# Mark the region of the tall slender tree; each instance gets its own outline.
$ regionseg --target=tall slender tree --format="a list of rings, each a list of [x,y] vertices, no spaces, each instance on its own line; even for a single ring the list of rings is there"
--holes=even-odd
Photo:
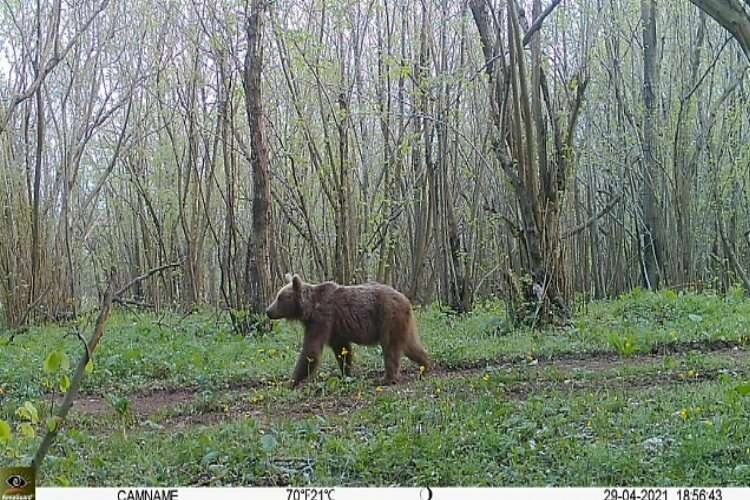
[[[252,229],[248,242],[245,273],[248,303],[251,312],[258,314],[263,312],[267,304],[270,293],[271,282],[270,267],[270,248],[271,198],[268,151],[265,140],[261,77],[263,64],[263,30],[265,13],[267,6],[264,0],[253,0],[251,9],[247,15],[245,29],[247,48],[244,61],[243,82],[245,93],[246,110],[250,133],[250,160],[252,172]]]

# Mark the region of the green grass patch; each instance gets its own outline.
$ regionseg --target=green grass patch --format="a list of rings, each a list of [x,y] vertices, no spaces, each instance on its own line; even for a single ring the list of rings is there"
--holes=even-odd
[[[233,485],[246,484],[459,485],[747,484],[750,479],[750,442],[746,430],[750,421],[750,376],[743,360],[730,352],[702,353],[717,342],[746,345],[750,328],[750,302],[736,292],[725,296],[634,291],[620,298],[590,304],[580,310],[570,327],[537,331],[511,328],[501,303],[487,302],[465,316],[451,316],[432,306],[417,311],[420,335],[440,369],[456,371],[394,388],[376,389],[371,378],[383,369],[380,349],[355,347],[355,378],[340,380],[332,354],[325,353],[320,376],[301,390],[291,391],[284,384],[298,356],[302,327],[279,321],[271,334],[260,337],[234,336],[226,318],[207,311],[189,316],[113,313],[82,389],[84,394],[103,394],[111,408],[97,415],[76,413],[65,427],[42,472],[42,483],[105,486],[126,484]],[[0,429],[0,450],[10,462],[26,462],[37,444],[82,349],[73,326],[88,336],[93,317],[67,327],[38,326],[12,340],[0,335],[0,419],[9,424],[12,440],[3,444],[5,429]],[[132,412],[137,398],[151,391],[177,389],[186,393],[185,399],[144,416]],[[678,352],[653,358],[640,355],[654,351]],[[686,344],[696,351],[681,352]]]
[[[590,385],[581,389],[542,388],[519,399],[508,393],[508,383],[502,376],[479,374],[470,377],[427,380],[409,390],[390,388],[378,393],[372,388],[364,395],[367,404],[343,415],[333,412],[274,419],[274,423],[241,417],[226,423],[175,430],[143,430],[143,425],[103,437],[76,431],[67,432],[44,471],[43,482],[97,485],[140,484],[283,485],[287,484],[408,485],[608,485],[747,484],[750,474],[745,464],[750,458],[750,439],[747,434],[750,399],[734,389],[739,385],[734,379],[633,389]],[[277,393],[273,404],[292,406],[316,395],[317,387],[308,386],[304,391]],[[359,387],[352,387],[339,397],[354,397]]]

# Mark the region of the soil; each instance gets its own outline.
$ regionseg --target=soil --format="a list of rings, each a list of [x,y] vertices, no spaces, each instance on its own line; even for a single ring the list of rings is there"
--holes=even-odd
[[[163,415],[155,425],[179,429],[193,425],[210,425],[242,417],[251,417],[264,423],[285,418],[301,418],[315,415],[326,416],[344,416],[367,404],[369,398],[360,394],[347,398],[313,395],[304,401],[283,405],[274,405],[269,402],[251,399],[252,389],[285,384],[285,380],[268,379],[264,380],[252,380],[233,385],[214,393],[218,401],[231,401],[228,405],[207,404],[201,407],[201,393],[197,388],[163,389],[137,392],[129,395],[131,413],[142,423],[157,415]],[[576,355],[568,354],[547,359],[525,360],[491,359],[468,363],[434,367],[426,376],[432,378],[466,378],[491,369],[498,370],[524,367],[541,374],[528,380],[515,382],[504,389],[506,397],[513,399],[525,399],[533,394],[550,390],[575,391],[589,387],[600,388],[603,383],[576,378],[578,371],[597,372],[612,370],[620,367],[656,364],[668,355],[678,358],[691,351],[698,350],[704,354],[719,355],[732,359],[734,367],[747,366],[750,351],[728,342],[715,342],[710,344],[686,343],[661,350],[655,349],[650,353],[621,357],[609,353],[585,353]],[[687,384],[716,379],[727,370],[705,370],[692,377],[680,377],[673,373],[651,373],[636,377],[612,377],[604,383],[614,389],[628,389],[669,384]],[[114,408],[100,395],[83,395],[74,403],[73,412],[91,416],[114,414]],[[403,372],[400,384],[382,389],[385,391],[416,392],[419,387],[419,373]],[[552,368],[557,371],[554,379],[542,376],[542,370]],[[375,380],[380,373],[369,372],[357,375]]]

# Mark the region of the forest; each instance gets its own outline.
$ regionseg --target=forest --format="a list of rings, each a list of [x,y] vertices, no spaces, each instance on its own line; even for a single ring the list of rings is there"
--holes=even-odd
[[[96,486],[131,484],[206,486],[315,484],[503,486],[507,485],[750,484],[750,350],[750,2],[746,0],[362,0],[168,0],[4,0],[0,1],[0,455],[5,462],[36,465],[41,485]],[[323,354],[318,375],[295,389],[287,384],[303,340],[303,324],[269,320],[265,310],[287,283],[286,273],[295,273],[307,283],[388,284],[408,297],[431,367],[404,362],[400,384],[379,384],[384,362],[379,347],[354,347],[354,375],[337,371],[338,352]]]

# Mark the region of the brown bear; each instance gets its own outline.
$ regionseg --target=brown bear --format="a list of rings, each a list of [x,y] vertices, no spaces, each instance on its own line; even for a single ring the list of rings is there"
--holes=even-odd
[[[297,274],[286,277],[290,282],[279,291],[275,300],[265,311],[270,319],[288,319],[301,321],[305,328],[301,354],[293,374],[293,387],[314,373],[318,366],[323,349],[327,344],[333,350],[341,372],[346,376],[351,376],[352,352],[352,343],[364,345],[381,345],[385,363],[385,374],[384,383],[396,383],[399,377],[401,358],[403,354],[426,370],[429,366],[429,357],[419,339],[410,301],[402,294],[389,286],[377,283],[349,286],[342,286],[332,282],[317,284],[304,283]]]

